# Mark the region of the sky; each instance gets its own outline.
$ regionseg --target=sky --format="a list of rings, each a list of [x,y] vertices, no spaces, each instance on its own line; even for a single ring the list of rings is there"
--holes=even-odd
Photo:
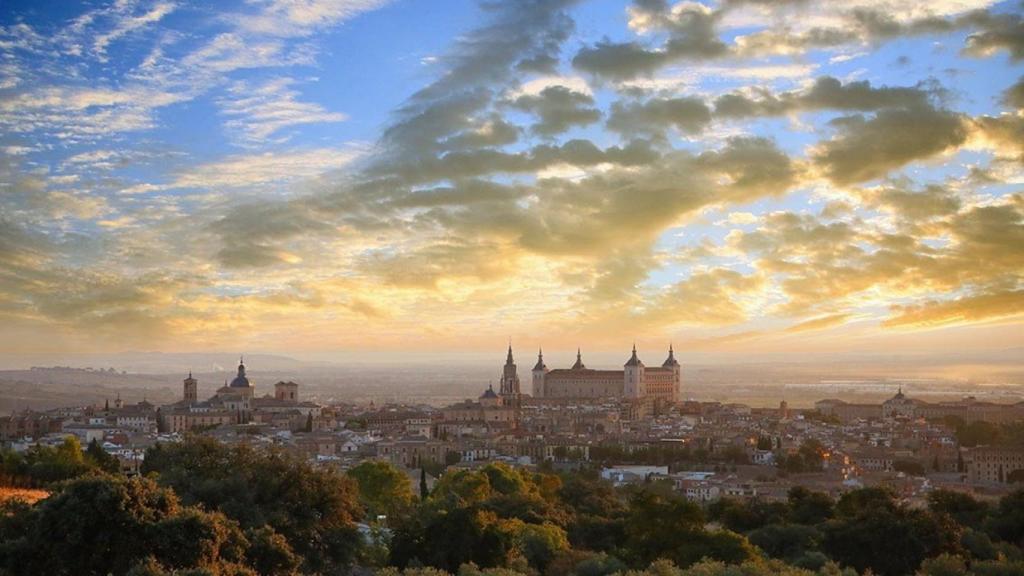
[[[799,358],[821,353],[953,353],[1024,347],[1024,2],[969,0],[815,2],[811,0],[602,1],[536,0],[470,2],[461,0],[5,1],[0,4],[0,345],[7,353],[259,351],[300,354],[503,350],[509,340],[523,348],[622,350],[624,359],[633,341],[655,360],[671,342],[679,355],[777,353]]]

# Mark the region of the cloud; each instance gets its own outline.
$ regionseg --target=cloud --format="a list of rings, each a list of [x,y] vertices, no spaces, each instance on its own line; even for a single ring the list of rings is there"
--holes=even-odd
[[[727,45],[718,37],[716,26],[721,13],[694,2],[682,2],[669,9],[666,3],[638,3],[632,8],[633,21],[643,20],[643,28],[665,31],[669,36],[663,46],[655,49],[649,49],[636,42],[625,42],[619,43],[604,41],[581,49],[571,61],[576,69],[604,78],[615,80],[626,80],[649,75],[662,66],[682,59],[706,60],[725,56],[728,50]]]
[[[588,26],[575,38],[569,0],[483,4],[484,25],[463,35],[428,67],[412,66],[433,78],[393,112],[376,146],[297,143],[305,127],[340,122],[346,116],[306,89],[309,71],[326,51],[322,33],[384,3],[256,0],[186,31],[174,28],[181,18],[156,15],[155,4],[123,4],[127,17],[151,19],[118,33],[116,19],[91,12],[51,34],[17,24],[0,28],[0,46],[16,56],[0,64],[0,127],[9,135],[0,158],[0,313],[6,325],[93,348],[144,340],[168,347],[392,345],[400,338],[430,347],[456,341],[472,326],[482,346],[500,328],[592,339],[637,332],[666,335],[685,326],[692,342],[795,340],[858,320],[856,329],[911,328],[1018,320],[1024,203],[1010,192],[1024,154],[1019,81],[1002,95],[1002,114],[986,92],[911,77],[920,67],[901,67],[902,85],[886,85],[866,72],[828,57],[840,52],[874,54],[883,41],[930,33],[947,43],[965,36],[972,57],[1013,51],[1014,18],[975,9],[978,0],[902,5],[870,0],[842,4],[729,0],[710,8],[691,2],[636,1],[629,9],[627,35]],[[200,157],[161,146],[162,128],[188,103],[199,109],[214,104],[227,137],[245,150]],[[896,171],[962,149],[953,163]],[[100,47],[117,65],[97,67],[95,41]],[[941,46],[914,63],[946,59]],[[958,59],[956,66],[974,70],[980,63]],[[973,117],[946,107],[969,106]]]
[[[123,132],[138,131],[154,127],[156,123],[155,113],[159,109],[186,99],[184,95],[159,90],[140,85],[131,85],[122,89],[94,88],[49,87],[23,93],[0,101],[0,126],[13,133],[36,133],[70,141],[88,141]]]
[[[312,236],[327,231],[329,226],[317,217],[314,208],[301,200],[279,204],[261,204],[253,203],[240,205],[224,216],[209,225],[208,230],[220,237],[222,245],[215,256],[226,268],[239,268],[262,267],[280,264],[295,264],[303,260],[295,251],[280,246],[277,242],[300,236]]]
[[[894,39],[932,34],[946,34],[962,28],[980,29],[968,37],[965,53],[976,55],[986,55],[1005,48],[1015,60],[1023,54],[1020,39],[1021,18],[1014,14],[993,14],[983,10],[968,11],[969,5],[929,7],[927,11],[913,5],[901,13],[889,4],[865,3],[821,4],[788,1],[784,2],[728,2],[715,9],[693,2],[680,2],[670,7],[667,2],[637,2],[629,9],[631,29],[641,34],[663,33],[668,37],[661,46],[649,47],[638,41],[615,42],[604,40],[581,49],[572,60],[574,68],[601,78],[617,81],[626,81],[651,75],[659,68],[683,60],[698,62],[729,57],[758,58],[769,56],[801,56],[815,49],[831,49],[850,45],[867,46]],[[755,31],[735,36],[732,44],[727,44],[720,36],[720,28],[745,5],[755,5],[762,11],[758,18],[735,27],[754,27]]]
[[[247,82],[236,82],[228,90],[229,96],[218,100],[223,114],[230,118],[225,125],[228,131],[236,134],[242,142],[252,145],[266,144],[267,140],[282,130],[294,126],[305,124],[340,122],[348,119],[345,114],[328,111],[318,104],[298,101],[299,92],[290,88],[296,82],[289,78],[277,78],[257,85]],[[287,140],[286,136],[277,141]]]
[[[403,288],[436,289],[446,282],[471,281],[477,283],[487,283],[511,276],[514,272],[517,260],[515,254],[501,244],[492,242],[472,242],[452,240],[435,243],[429,243],[412,251],[394,252],[372,252],[365,256],[357,268],[379,278],[385,285]]]
[[[947,187],[933,184],[916,191],[894,186],[888,186],[860,191],[863,198],[872,203],[896,214],[903,218],[914,221],[918,221],[940,216],[946,216],[957,213],[961,206],[961,200],[958,195]]]
[[[593,106],[595,100],[588,94],[578,92],[564,86],[548,86],[536,95],[522,95],[511,102],[512,106],[535,114],[540,120],[530,128],[536,134],[547,137],[560,134],[575,126],[585,126],[599,120],[602,113]]]
[[[701,153],[696,160],[697,166],[710,175],[726,179],[718,192],[718,201],[743,202],[769,195],[778,195],[788,190],[796,181],[798,171],[788,156],[778,148],[772,140],[766,138],[744,136],[728,138],[726,147]]]
[[[966,40],[964,51],[967,55],[978,56],[989,56],[997,52],[1005,50],[1009,54],[1011,61],[1019,61],[1024,59],[1024,18],[1019,14],[1012,13],[1004,14],[994,14],[985,12],[973,15],[971,19],[979,25],[979,30],[970,34]]]
[[[1019,111],[1024,110],[1024,76],[1004,92],[1002,101],[1006,106]]]
[[[118,3],[114,5],[113,10],[116,20],[115,26],[108,32],[98,35],[93,41],[93,49],[101,61],[107,61],[106,51],[109,45],[122,37],[147,26],[158,22],[177,8],[176,4],[169,2],[159,2],[146,12],[138,15],[130,14],[131,3]]]
[[[1024,315],[1024,289],[997,291],[944,300],[930,300],[917,304],[905,306],[894,306],[891,311],[893,315],[883,323],[886,327],[909,328],[928,328],[1018,317]]]
[[[496,113],[488,116],[462,131],[443,139],[438,146],[445,151],[454,151],[496,147],[515,143],[519,138],[521,131],[520,127],[504,119]]]
[[[968,134],[964,120],[959,114],[927,106],[882,110],[870,118],[858,115],[839,118],[831,122],[838,134],[832,139],[821,143],[813,153],[813,160],[833,183],[846,185],[880,178],[913,161],[926,159],[959,146],[965,142]]]
[[[867,45],[897,38],[931,34],[947,33],[970,24],[965,15],[950,18],[934,14],[918,14],[898,19],[893,13],[882,11],[886,6],[853,6],[849,9],[842,9],[824,17],[825,25],[800,26],[800,16],[779,21],[783,24],[736,37],[735,49],[738,56],[753,57],[776,55],[800,55],[815,49],[828,49],[852,44]],[[806,19],[814,24],[815,19]]]
[[[873,88],[868,81],[855,81],[844,84],[839,80],[829,76],[823,76],[814,80],[813,84],[805,89],[776,95],[767,90],[755,88],[747,93],[735,92],[719,96],[715,101],[715,115],[736,118],[763,116],[775,116],[802,111],[825,110],[871,111],[887,108],[907,107],[911,108],[927,106],[935,91],[918,87],[909,88],[897,87]]]
[[[690,97],[663,99],[653,99],[642,102],[614,102],[607,125],[609,129],[626,135],[647,134],[662,134],[666,128],[675,128],[681,132],[693,134],[701,131],[711,122],[711,111],[701,99]]]
[[[814,318],[787,327],[782,331],[787,334],[801,333],[804,332],[821,330],[833,327],[847,323],[851,317],[851,314],[841,313]]]
[[[240,29],[255,34],[287,37],[308,35],[316,30],[341,23],[369,11],[375,10],[389,3],[389,0],[262,0],[255,3],[261,9],[255,14],[233,15],[230,20],[237,23]]]
[[[897,208],[903,217],[891,230],[877,230],[863,222],[823,222],[816,216],[787,213],[769,214],[754,232],[733,231],[728,238],[729,246],[736,250],[761,273],[775,278],[787,300],[776,309],[776,313],[800,316],[848,314],[859,307],[869,309],[880,304],[893,308],[887,325],[924,325],[917,320],[930,316],[932,312],[960,310],[967,321],[998,316],[998,303],[1009,301],[985,295],[1019,289],[1019,271],[1024,264],[1024,204],[1014,196],[996,205],[964,207],[947,200],[949,192],[939,187],[916,192],[885,188],[875,191],[868,200]],[[936,294],[957,293],[961,304],[939,304]],[[922,226],[926,226],[930,237],[943,239],[940,243],[926,243],[922,237]],[[965,310],[977,303],[979,310],[971,315]]]
[[[383,156],[383,162],[388,163],[405,158],[417,159],[436,153],[440,142],[464,130],[473,128],[479,114],[492,103],[496,86],[506,89],[516,84],[520,62],[556,52],[575,24],[563,10],[572,3],[567,0],[531,0],[494,8],[487,24],[460,39],[449,53],[439,59],[448,71],[435,81],[412,95],[397,111],[395,120],[385,131],[382,138],[390,153]]]
[[[1024,116],[1016,114],[1002,114],[998,116],[988,116],[982,115],[971,120],[971,146],[991,150],[997,157],[1018,162],[1024,162]]]
[[[198,165],[178,173],[169,186],[179,188],[202,188],[207,189],[248,187],[304,180],[344,167],[360,157],[362,150],[358,147],[326,148],[275,153],[246,154],[230,156],[217,161]]]
[[[721,268],[694,274],[687,279],[677,283],[661,294],[645,313],[645,320],[660,325],[674,326],[679,324],[709,326],[738,324],[748,319],[750,313],[741,301],[740,297],[760,291],[765,285],[764,278],[757,276],[746,276],[735,271]]]

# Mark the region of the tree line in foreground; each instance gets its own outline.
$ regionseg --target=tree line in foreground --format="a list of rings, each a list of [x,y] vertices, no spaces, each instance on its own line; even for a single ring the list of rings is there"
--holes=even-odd
[[[31,505],[11,499],[0,508],[0,575],[281,576],[300,574],[379,574],[383,576],[511,576],[515,575],[758,576],[762,574],[851,576],[857,574],[951,576],[1024,575],[1024,490],[990,504],[956,492],[932,491],[925,506],[911,507],[881,487],[853,490],[837,498],[795,487],[782,502],[722,500],[705,507],[690,503],[662,481],[617,489],[590,472],[563,474],[510,468],[500,464],[448,471],[431,489],[384,462],[364,462],[346,473],[315,467],[279,450],[224,445],[196,436],[178,444],[159,444],[147,452],[142,476],[128,479],[111,473],[110,463],[71,444],[20,460],[10,453],[0,454],[0,471],[12,482],[34,470],[47,470],[49,497]]]

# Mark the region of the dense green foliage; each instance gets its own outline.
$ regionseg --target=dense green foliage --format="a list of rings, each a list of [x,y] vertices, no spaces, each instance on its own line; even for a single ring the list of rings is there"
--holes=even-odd
[[[756,576],[779,573],[786,576],[919,575],[981,576],[1024,573],[1024,490],[989,505],[961,492],[933,491],[925,507],[908,505],[883,488],[851,490],[837,499],[802,488],[793,488],[784,501],[722,499],[704,507],[685,500],[668,482],[650,482],[618,489],[587,471],[561,475],[492,464],[473,469],[451,469],[417,499],[408,476],[385,462],[366,462],[345,473],[317,468],[274,449],[228,447],[208,439],[192,438],[180,444],[157,445],[146,455],[145,478],[127,479],[105,473],[114,463],[73,443],[23,456],[19,466],[37,466],[33,478],[47,478],[53,495],[33,506],[10,501],[0,511],[0,576],[31,574],[102,574],[142,576],[344,574],[375,569],[382,575],[539,576]],[[365,517],[370,523],[361,536],[355,523]],[[813,458],[816,448],[809,444],[802,457]],[[386,523],[374,522],[378,514],[389,516]]]
[[[184,503],[218,511],[237,521],[245,529],[257,529],[267,525],[282,536],[302,559],[304,570],[317,571],[347,565],[355,559],[360,541],[354,522],[362,516],[354,482],[340,473],[315,467],[279,450],[271,449],[259,450],[245,446],[227,447],[209,438],[195,438],[179,444],[159,444],[148,451],[142,472],[156,475],[159,483],[174,490]]]
[[[382,515],[388,517],[389,521],[396,521],[408,513],[414,499],[410,477],[391,465],[381,461],[365,461],[348,471],[348,475],[356,481],[360,500],[366,511],[368,518],[373,519]]]
[[[137,565],[174,569],[205,569],[212,574],[250,574],[243,564],[248,542],[236,523],[219,514],[181,505],[173,491],[159,487],[149,479],[123,479],[112,476],[86,476],[69,482],[53,495],[32,508],[10,509],[0,517],[0,571],[10,575],[87,575],[124,574]]]
[[[117,472],[120,466],[116,458],[107,453],[94,441],[90,442],[87,450],[83,451],[77,438],[69,436],[59,445],[54,447],[34,446],[24,453],[19,453],[8,449],[0,450],[0,484],[12,486],[35,487],[44,487],[56,482],[78,477],[92,471]]]

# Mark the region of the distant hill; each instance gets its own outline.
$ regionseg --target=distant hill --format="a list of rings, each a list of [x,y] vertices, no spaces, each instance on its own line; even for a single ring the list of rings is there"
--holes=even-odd
[[[176,395],[173,388],[175,377],[155,375],[125,374],[117,372],[60,367],[51,367],[26,370],[0,371],[0,414],[29,408],[42,409],[64,406],[77,406],[102,403],[108,399],[112,402],[119,394],[125,402],[136,402],[145,398],[156,403],[171,401]]]

